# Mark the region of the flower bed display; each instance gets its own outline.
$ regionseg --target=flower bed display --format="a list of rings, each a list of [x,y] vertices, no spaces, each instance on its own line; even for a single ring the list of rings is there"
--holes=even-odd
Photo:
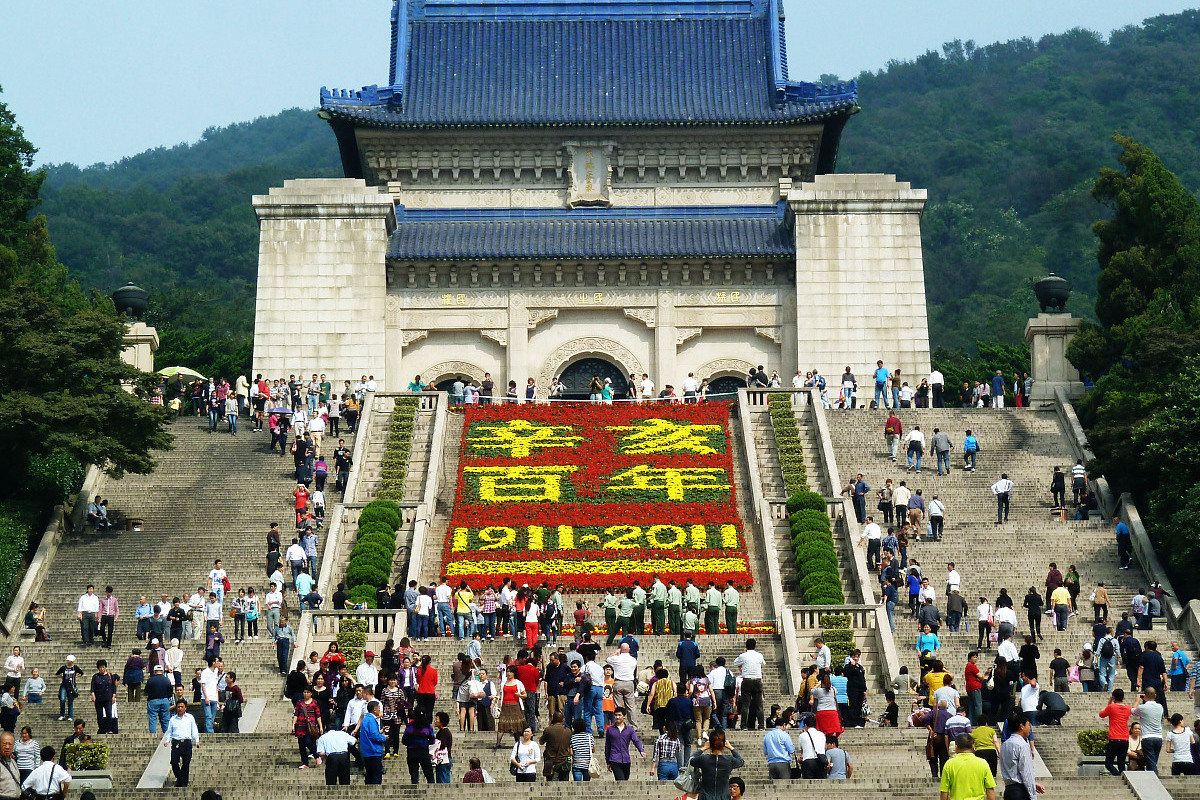
[[[735,494],[726,404],[688,405],[470,406],[466,408],[455,505],[444,548],[443,571],[453,583],[465,578],[471,585],[498,584],[505,577],[533,585],[545,580],[576,590],[623,588],[640,579],[646,587],[655,573],[682,583],[690,576],[702,587],[711,579],[722,586],[730,579],[740,588],[750,587],[752,580]]]

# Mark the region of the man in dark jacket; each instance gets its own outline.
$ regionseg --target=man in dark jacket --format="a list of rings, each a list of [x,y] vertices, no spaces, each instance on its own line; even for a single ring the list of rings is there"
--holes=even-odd
[[[862,708],[867,690],[867,686],[865,670],[860,662],[861,652],[856,648],[851,654],[850,662],[844,666],[843,673],[847,680],[848,717],[846,723],[847,727],[863,727]]]
[[[172,679],[166,676],[162,664],[156,664],[153,668],[151,677],[147,680],[144,690],[147,700],[147,712],[150,733],[157,733],[157,726],[161,725],[164,733],[169,722],[171,706],[171,700],[174,688]]]

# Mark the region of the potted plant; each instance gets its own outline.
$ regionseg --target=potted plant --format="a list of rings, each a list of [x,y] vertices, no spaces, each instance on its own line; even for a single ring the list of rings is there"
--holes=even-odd
[[[1077,741],[1081,754],[1078,764],[1078,776],[1083,777],[1094,777],[1103,775],[1107,773],[1104,764],[1106,747],[1108,740],[1108,733],[1106,729],[1082,730],[1077,735]]]
[[[79,789],[108,790],[113,789],[112,774],[107,768],[109,753],[108,743],[98,742],[83,742],[65,745],[63,751],[63,764],[72,776],[71,786]]]

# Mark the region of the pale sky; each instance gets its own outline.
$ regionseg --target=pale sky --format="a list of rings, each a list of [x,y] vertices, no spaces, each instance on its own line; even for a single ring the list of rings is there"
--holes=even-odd
[[[214,0],[202,3],[153,3],[112,0],[102,3],[0,1],[0,99],[7,103],[39,151],[38,163],[112,161],[157,146],[196,140],[206,128],[244,121],[292,107],[316,107],[320,86],[352,88],[387,82],[390,0],[341,0],[323,3],[312,0]],[[909,60],[952,39],[974,40],[978,45],[1084,27],[1104,34],[1154,15],[1181,11],[1190,4],[1165,0],[1009,0],[1003,3],[951,0],[846,0],[818,2],[786,1],[790,75],[795,79],[814,80],[825,72],[852,78],[861,71],[880,69],[891,59]]]

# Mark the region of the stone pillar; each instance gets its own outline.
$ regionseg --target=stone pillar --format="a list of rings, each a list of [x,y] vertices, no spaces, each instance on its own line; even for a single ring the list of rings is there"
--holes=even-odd
[[[1077,399],[1084,394],[1084,388],[1077,369],[1066,359],[1066,350],[1081,325],[1082,321],[1068,313],[1039,313],[1037,317],[1030,319],[1025,330],[1025,339],[1029,343],[1031,352],[1031,374],[1035,381],[1031,393],[1030,401],[1036,403],[1053,402],[1056,388],[1064,388],[1068,399]]]
[[[791,188],[787,196],[788,206],[795,215],[796,269],[796,333],[798,365],[805,370],[817,367],[832,385],[848,364],[864,386],[878,358],[917,382],[930,371],[930,352],[924,282],[920,221],[928,194],[888,175],[866,174],[828,174]]]
[[[143,372],[151,373],[155,371],[154,354],[159,347],[159,338],[155,328],[147,325],[143,322],[138,321],[127,324],[124,338],[125,346],[121,354],[122,360]]]
[[[506,374],[503,378],[503,386],[498,380],[495,394],[502,397],[507,389],[507,382],[511,380],[516,381],[518,397],[524,402],[526,380],[533,375],[530,369],[528,357],[528,313],[524,295],[518,289],[508,292],[508,318],[506,350]],[[544,397],[549,386],[537,386],[537,392]]]
[[[674,294],[670,289],[660,289],[657,295],[657,303],[655,315],[654,342],[654,380],[660,391],[670,382],[678,391],[682,378],[677,371],[677,343],[676,336]]]
[[[373,375],[382,390],[403,389],[403,375],[389,375],[385,353],[386,251],[396,223],[392,196],[357,179],[304,179],[290,181],[252,199],[260,224],[260,251],[254,339],[253,372],[272,378],[296,372],[325,372],[336,386],[346,379],[356,381],[362,374]]]

